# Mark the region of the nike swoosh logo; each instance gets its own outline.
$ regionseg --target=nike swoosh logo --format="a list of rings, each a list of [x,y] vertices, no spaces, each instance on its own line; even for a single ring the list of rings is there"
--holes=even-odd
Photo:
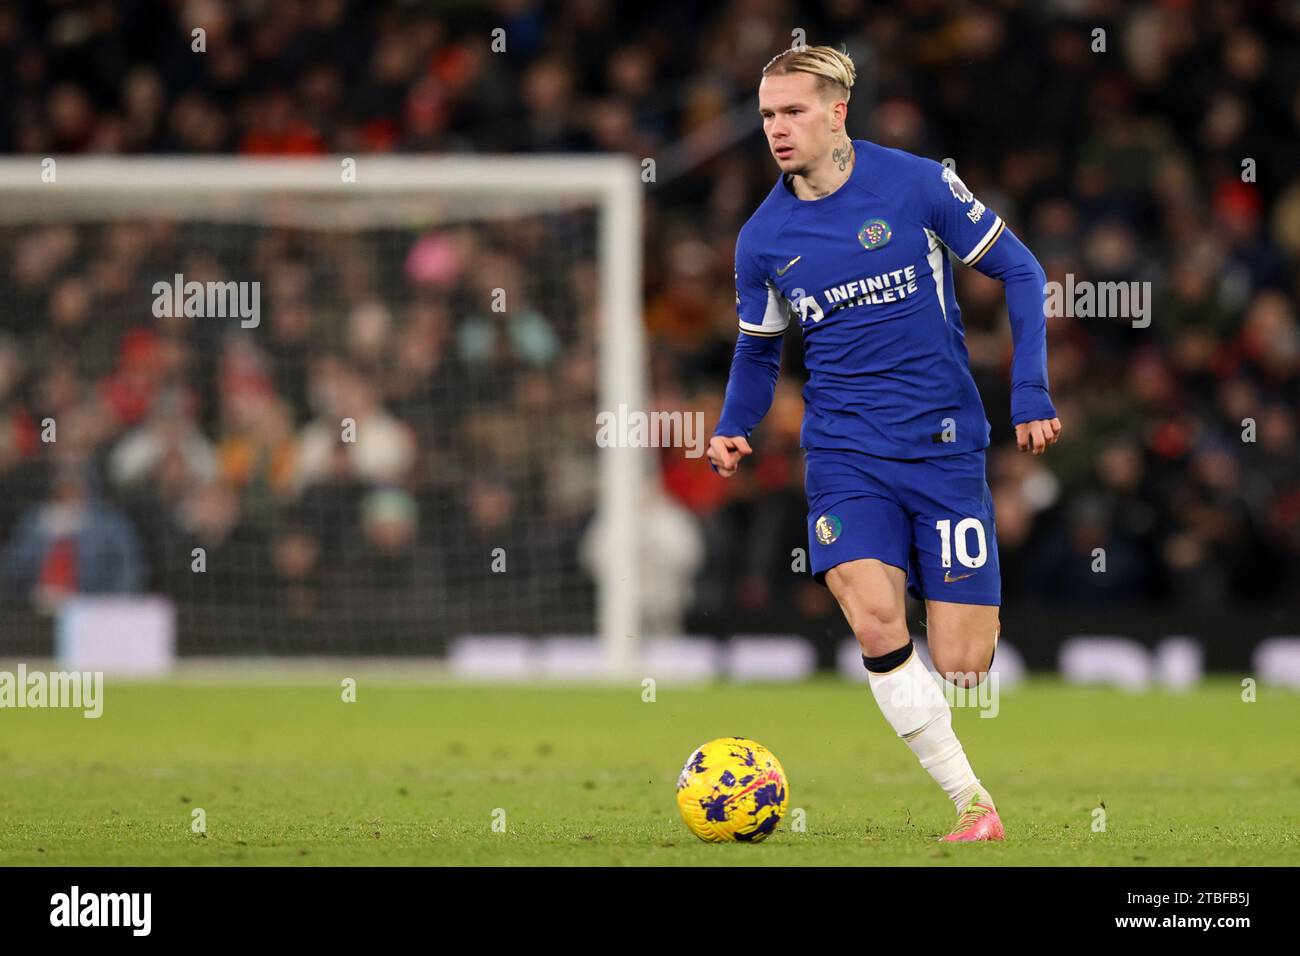
[[[975,572],[966,573],[955,577],[951,575],[951,572],[945,572],[944,581],[946,583],[952,583],[974,576]]]
[[[791,260],[782,268],[777,268],[776,273],[777,277],[781,277],[803,257],[800,255]]]

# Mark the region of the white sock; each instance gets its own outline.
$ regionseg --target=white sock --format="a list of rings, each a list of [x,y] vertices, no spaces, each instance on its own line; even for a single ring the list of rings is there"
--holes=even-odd
[[[952,728],[951,709],[941,690],[913,648],[906,662],[885,674],[868,671],[871,690],[885,718],[916,755],[921,765],[944,790],[960,814],[978,790],[986,796]]]

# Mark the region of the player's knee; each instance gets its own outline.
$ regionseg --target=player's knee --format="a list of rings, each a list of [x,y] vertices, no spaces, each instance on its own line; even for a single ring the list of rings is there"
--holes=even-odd
[[[956,687],[964,689],[978,687],[987,677],[987,671],[967,668],[947,669],[938,671],[946,681]]]
[[[864,655],[868,657],[877,657],[897,648],[907,641],[908,636],[904,614],[894,608],[884,605],[860,604],[855,610],[851,620],[852,628]]]
[[[996,612],[964,610],[955,606],[938,605],[930,609],[928,625],[928,642],[933,669],[947,682],[958,688],[968,688],[977,686],[986,680],[992,664],[1000,631],[1000,621]]]
[[[853,574],[838,565],[827,572],[826,583],[839,603],[866,657],[878,657],[895,650],[908,641],[904,604],[886,579],[872,579],[869,575]]]
[[[937,651],[932,640],[931,645],[933,668],[949,683],[960,688],[974,687],[986,680],[992,661],[992,648],[965,647],[954,650]]]

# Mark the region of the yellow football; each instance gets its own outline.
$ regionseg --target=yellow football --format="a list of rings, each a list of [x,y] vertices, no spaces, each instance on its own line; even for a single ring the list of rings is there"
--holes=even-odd
[[[784,771],[776,757],[758,742],[740,737],[722,737],[698,747],[686,762],[677,783],[677,803],[683,819],[694,834],[706,842],[759,842],[773,833],[789,806],[789,789]]]

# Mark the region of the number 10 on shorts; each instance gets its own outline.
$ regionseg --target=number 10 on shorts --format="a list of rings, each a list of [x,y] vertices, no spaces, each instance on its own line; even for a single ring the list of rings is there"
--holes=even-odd
[[[980,568],[986,563],[987,557],[986,536],[981,522],[975,517],[966,517],[957,522],[955,530],[955,539],[957,559],[962,566],[969,568]],[[943,519],[936,522],[936,528],[939,534],[941,543],[941,562],[943,568],[951,568],[952,560],[954,530],[951,519]],[[972,556],[968,549],[968,534],[973,528],[978,551]]]

